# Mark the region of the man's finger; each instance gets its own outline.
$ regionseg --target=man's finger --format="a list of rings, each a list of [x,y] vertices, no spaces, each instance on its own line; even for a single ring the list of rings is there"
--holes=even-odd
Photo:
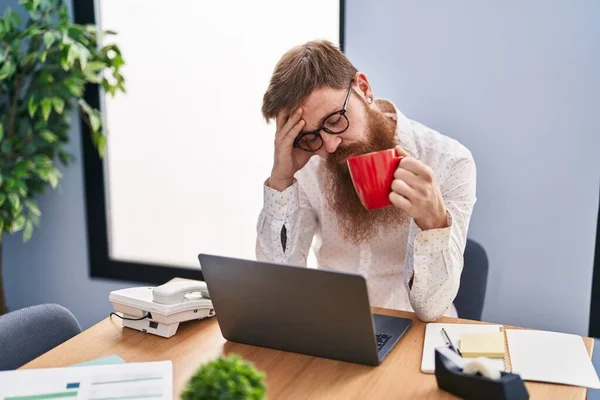
[[[399,168],[407,170],[419,176],[423,177],[427,179],[433,179],[433,173],[431,169],[420,161],[412,157],[407,157],[402,159],[398,167]]]
[[[305,125],[305,121],[301,118],[288,132],[285,136],[281,138],[282,142],[283,145],[289,147],[293,147],[293,143],[294,141]]]
[[[278,132],[281,128],[282,128],[286,121],[289,114],[290,113],[286,110],[283,110],[279,112],[276,117],[276,128]]]
[[[415,174],[411,171],[407,170],[408,169],[397,168],[395,172],[394,173],[394,178],[397,179],[401,180],[405,182],[410,186],[414,188],[418,187],[420,183],[420,178]]]
[[[398,144],[396,147],[396,151],[399,156],[404,157],[408,157],[411,155],[405,150],[400,146]]]
[[[412,205],[410,201],[406,198],[397,193],[392,191],[389,196],[389,199],[392,204],[396,207],[401,209],[410,215],[410,211],[412,207]]]
[[[408,185],[405,181],[399,179],[395,179],[392,183],[391,187],[392,191],[410,200],[414,198],[415,196],[415,190]]]
[[[289,132],[298,122],[301,118],[302,114],[302,110],[303,109],[299,108],[292,113],[291,113],[289,117],[283,127],[279,130],[278,135],[280,135],[282,140],[287,136]]]

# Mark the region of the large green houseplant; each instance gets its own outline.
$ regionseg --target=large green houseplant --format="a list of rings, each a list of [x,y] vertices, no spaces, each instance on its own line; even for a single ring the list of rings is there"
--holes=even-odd
[[[124,79],[120,72],[124,62],[118,46],[114,44],[99,45],[100,35],[115,34],[111,32],[98,32],[96,26],[71,23],[67,7],[63,0],[22,0],[20,4],[28,16],[24,22],[14,10],[7,8],[0,20],[0,315],[6,311],[2,279],[2,240],[4,233],[11,234],[22,231],[24,242],[31,238],[35,226],[39,226],[41,214],[35,198],[49,188],[56,188],[61,178],[59,163],[66,167],[72,159],[65,146],[69,140],[68,133],[71,122],[70,114],[75,107],[80,109],[91,131],[93,142],[102,156],[106,142],[100,112],[86,103],[84,99],[84,90],[88,83],[99,84],[111,95],[124,90]]]

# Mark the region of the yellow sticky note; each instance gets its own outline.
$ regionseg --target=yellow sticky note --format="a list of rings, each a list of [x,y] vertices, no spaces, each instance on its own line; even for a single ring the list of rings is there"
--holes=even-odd
[[[460,344],[460,350],[464,358],[465,357],[479,357],[500,358],[504,358],[504,334],[501,332],[487,332],[483,333],[465,333],[461,335]]]

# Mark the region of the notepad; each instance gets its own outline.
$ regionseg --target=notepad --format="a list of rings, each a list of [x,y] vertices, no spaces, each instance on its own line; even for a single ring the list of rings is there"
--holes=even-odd
[[[583,341],[580,336],[544,331],[507,329],[506,334],[510,359],[513,373],[519,374],[525,380],[546,382],[600,389],[600,382]]]
[[[426,325],[423,352],[421,364],[421,371],[425,373],[434,373],[435,369],[435,348],[447,346],[441,332],[442,327],[446,330],[455,347],[460,348],[459,342],[463,334],[470,333],[500,333],[503,326],[494,324],[459,324],[437,323],[430,323]],[[498,369],[505,370],[504,359],[492,359],[493,363],[495,363]],[[473,358],[464,357],[467,362]]]
[[[467,332],[462,334],[460,338],[460,343],[459,347],[460,351],[464,357],[479,357],[500,358],[504,358],[505,354],[505,348],[504,333],[499,331],[497,332]]]

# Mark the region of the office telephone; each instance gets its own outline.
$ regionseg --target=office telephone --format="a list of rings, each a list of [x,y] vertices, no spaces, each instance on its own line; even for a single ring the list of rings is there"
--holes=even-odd
[[[112,291],[109,296],[109,300],[112,304],[115,312],[121,312],[123,316],[116,315],[123,319],[123,326],[168,338],[175,334],[181,322],[211,317],[215,315],[211,299],[205,282],[192,280],[180,280],[166,283],[156,287],[135,287]]]

